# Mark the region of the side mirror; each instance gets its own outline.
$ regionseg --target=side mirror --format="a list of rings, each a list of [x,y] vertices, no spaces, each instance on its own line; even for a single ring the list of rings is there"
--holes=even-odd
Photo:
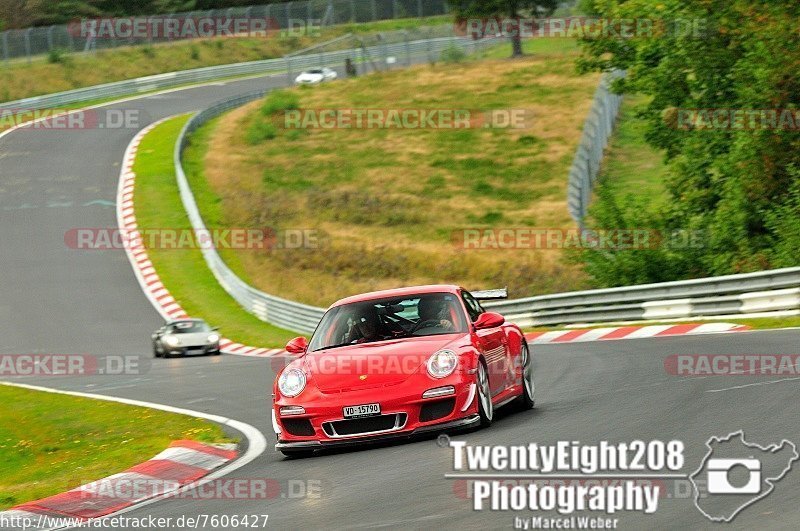
[[[308,342],[306,338],[301,336],[293,339],[288,342],[285,348],[286,351],[292,354],[304,354],[308,346]]]
[[[504,324],[505,320],[503,316],[497,313],[493,312],[483,312],[477,319],[474,324],[476,330],[486,329],[499,327]]]

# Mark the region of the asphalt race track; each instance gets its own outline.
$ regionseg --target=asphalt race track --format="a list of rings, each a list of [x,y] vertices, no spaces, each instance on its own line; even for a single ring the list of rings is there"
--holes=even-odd
[[[21,128],[0,140],[0,353],[83,353],[99,356],[140,356],[144,374],[136,376],[47,377],[19,378],[26,383],[149,401],[222,415],[254,425],[273,441],[269,410],[273,374],[269,360],[237,356],[152,360],[149,335],[162,321],[140,290],[123,251],[73,251],[64,244],[64,232],[74,228],[116,228],[114,207],[120,162],[135,129],[38,130]],[[800,444],[799,380],[747,376],[686,379],[666,374],[663,360],[671,354],[798,354],[800,330],[777,331],[539,346],[534,349],[538,407],[531,412],[500,414],[490,429],[453,436],[473,444],[521,444],[579,440],[583,442],[682,439],[686,445],[686,474],[699,466],[708,438],[743,429],[749,441],[765,445],[787,439]],[[465,529],[510,528],[515,517],[531,513],[474,511],[454,480],[443,478],[452,471],[452,451],[428,439],[355,451],[341,451],[303,460],[287,460],[270,447],[261,457],[233,473],[238,478],[270,478],[285,486],[290,479],[319,482],[319,497],[278,496],[269,500],[162,500],[128,512],[125,516],[268,515],[270,527],[319,529],[383,527]],[[285,75],[191,88],[108,106],[119,109],[142,109],[150,122],[170,115],[204,108],[218,99],[285,82]],[[729,527],[795,529],[800,523],[800,472],[793,470],[768,497],[742,512]],[[663,498],[655,515],[619,514],[621,528],[717,528],[695,508],[690,498]]]

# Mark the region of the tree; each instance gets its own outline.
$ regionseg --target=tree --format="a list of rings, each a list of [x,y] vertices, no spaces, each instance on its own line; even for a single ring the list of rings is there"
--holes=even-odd
[[[800,58],[800,35],[797,31],[800,2],[790,0],[595,0],[594,6],[604,19],[623,20],[649,19],[655,23],[653,33],[626,39],[612,34],[589,36],[583,39],[584,54],[579,64],[585,70],[625,69],[629,75],[615,87],[619,92],[644,94],[650,97],[638,114],[647,121],[646,141],[663,151],[670,171],[666,186],[671,199],[650,223],[671,230],[698,230],[708,235],[703,248],[682,252],[683,275],[717,275],[766,269],[788,264],[787,227],[798,225],[796,192],[800,176],[794,168],[800,167],[800,136],[796,110],[800,95],[800,77],[796,74]],[[768,113],[762,122],[760,110],[788,110],[789,122],[775,126]],[[736,125],[735,111],[745,116],[741,126]],[[800,255],[795,248],[794,265],[800,264]],[[747,112],[756,114],[754,122],[747,118]]]
[[[448,0],[456,15],[456,20],[480,19],[484,20],[493,18],[506,19],[513,23],[519,21],[522,16],[531,17],[539,17],[551,15],[558,5],[558,0]],[[509,35],[512,45],[512,57],[518,57],[523,55],[521,37],[521,32],[511,30]]]

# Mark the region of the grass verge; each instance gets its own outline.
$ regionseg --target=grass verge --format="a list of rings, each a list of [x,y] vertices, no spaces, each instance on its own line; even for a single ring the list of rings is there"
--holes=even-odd
[[[21,61],[0,64],[0,102],[8,101],[139,77],[195,68],[281,57],[287,53],[349,33],[362,34],[386,31],[413,29],[436,24],[446,24],[452,19],[448,17],[426,17],[428,18],[390,20],[367,23],[339,25],[323,29],[318,36],[225,37],[101,50],[91,53],[65,54],[55,63],[48,62],[45,55],[29,63]]]
[[[511,250],[469,251],[458,245],[458,235],[471,228],[552,228],[573,226],[566,209],[566,177],[598,79],[596,75],[579,76],[573,64],[579,50],[570,39],[526,41],[528,57],[509,61],[504,45],[488,52],[486,59],[425,65],[289,91],[300,109],[526,109],[534,119],[523,129],[288,129],[282,125],[282,108],[272,109],[274,102],[257,102],[227,114],[205,138],[188,149],[186,159],[196,161],[195,170],[219,197],[222,204],[200,203],[203,211],[227,227],[271,227],[277,230],[314,230],[320,246],[310,249],[276,249],[266,253],[238,252],[243,279],[265,291],[315,305],[326,305],[345,295],[396,286],[442,282],[458,283],[472,289],[508,285],[513,297],[588,288],[588,280],[556,250]]]
[[[199,249],[148,249],[149,257],[166,288],[189,315],[203,318],[214,326],[219,326],[223,335],[234,341],[258,347],[283,347],[287,341],[298,334],[265,323],[248,313],[224,291],[208,267]],[[155,128],[144,137],[139,147],[134,165],[136,175],[134,200],[137,220],[140,229],[192,229],[179,195],[172,160],[173,148],[180,131],[190,115],[183,115],[166,121]],[[201,183],[192,182],[193,190],[199,202],[212,205],[218,201]],[[235,256],[223,254],[223,259],[235,261],[229,264],[236,269]],[[203,217],[209,229],[215,227],[213,218]]]
[[[667,203],[668,197],[664,184],[668,174],[668,167],[664,162],[663,153],[647,143],[645,137],[646,121],[636,116],[636,109],[647,101],[644,95],[629,95],[624,98],[620,110],[617,126],[609,144],[599,176],[600,185],[607,184],[612,187],[614,194],[620,197],[631,194],[648,199],[648,208],[657,211]]]
[[[165,449],[173,440],[188,439],[206,442],[231,442],[220,427],[205,420],[134,406],[0,385],[0,402],[5,405],[0,411],[0,452],[3,457],[0,461],[0,511],[18,504],[61,493],[85,483],[117,473],[148,459]]]

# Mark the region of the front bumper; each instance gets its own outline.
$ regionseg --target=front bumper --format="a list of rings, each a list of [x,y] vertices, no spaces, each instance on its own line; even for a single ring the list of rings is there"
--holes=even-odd
[[[279,440],[275,446],[276,450],[317,450],[329,448],[345,447],[378,442],[405,439],[433,432],[440,432],[444,431],[470,428],[479,424],[480,418],[476,413],[467,417],[437,424],[421,426],[413,430],[366,437],[358,437],[327,441],[314,440],[300,441],[283,441]]]
[[[171,347],[167,345],[163,346],[167,355],[197,355],[210,354],[219,351],[220,347],[218,343],[212,344],[193,346],[185,346]]]
[[[323,393],[310,382],[308,386],[299,397],[291,398],[282,397],[276,389],[276,399],[272,407],[273,424],[278,440],[277,449],[299,448],[316,449],[337,446],[344,446],[388,439],[407,438],[418,434],[470,426],[477,421],[477,388],[474,383],[474,377],[469,371],[455,373],[440,380],[433,380],[426,374],[415,375],[401,384],[335,392]],[[345,419],[343,413],[343,407],[373,403],[380,403],[380,415],[357,419]],[[423,392],[439,387],[453,387],[453,394],[423,398]],[[303,414],[281,414],[281,407],[303,407]]]

